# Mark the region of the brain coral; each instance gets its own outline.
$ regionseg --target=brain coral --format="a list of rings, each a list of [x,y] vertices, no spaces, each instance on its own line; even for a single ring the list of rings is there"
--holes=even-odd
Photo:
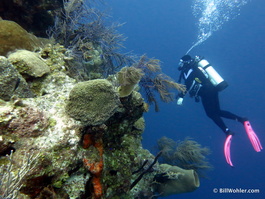
[[[81,121],[85,125],[97,125],[102,124],[110,118],[114,114],[120,103],[118,95],[111,83],[107,80],[103,79],[97,79],[79,83],[70,91],[69,98],[66,105],[66,112],[68,115],[76,120]]]

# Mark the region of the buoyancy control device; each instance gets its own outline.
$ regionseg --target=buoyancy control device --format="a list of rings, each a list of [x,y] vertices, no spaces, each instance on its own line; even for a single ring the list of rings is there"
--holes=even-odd
[[[198,67],[199,69],[207,79],[209,79],[213,86],[219,91],[221,91],[225,89],[228,85],[227,83],[218,73],[211,65],[207,60],[203,59],[200,59],[197,55],[194,60],[198,62]]]

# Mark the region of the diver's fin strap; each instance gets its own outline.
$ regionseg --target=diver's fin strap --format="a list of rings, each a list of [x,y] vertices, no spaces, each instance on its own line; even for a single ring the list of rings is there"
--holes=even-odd
[[[226,160],[226,161],[229,165],[233,167],[233,164],[231,160],[230,149],[232,139],[232,135],[228,135],[226,138],[224,145],[224,153]]]
[[[249,121],[245,121],[244,124],[245,129],[249,139],[253,147],[256,152],[260,152],[263,149],[259,139],[258,137],[252,128],[250,123]]]

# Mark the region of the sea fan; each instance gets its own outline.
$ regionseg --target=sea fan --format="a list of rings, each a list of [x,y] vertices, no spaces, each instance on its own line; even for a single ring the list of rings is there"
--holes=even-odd
[[[147,100],[148,104],[155,104],[155,111],[159,111],[158,103],[156,99],[155,93],[159,93],[160,99],[164,102],[169,102],[174,100],[174,94],[171,90],[177,90],[181,92],[185,92],[185,86],[177,83],[168,76],[163,73],[161,69],[160,60],[156,59],[150,59],[145,55],[143,55],[138,62],[133,65],[133,67],[141,69],[143,71],[144,75],[139,83]]]

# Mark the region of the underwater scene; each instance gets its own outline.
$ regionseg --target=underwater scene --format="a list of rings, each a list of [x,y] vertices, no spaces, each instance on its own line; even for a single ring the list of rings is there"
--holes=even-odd
[[[265,27],[264,0],[126,0],[0,0],[0,199],[185,199],[203,198],[212,199],[265,199],[265,158],[263,148],[265,144],[265,93],[264,89],[265,81]]]

